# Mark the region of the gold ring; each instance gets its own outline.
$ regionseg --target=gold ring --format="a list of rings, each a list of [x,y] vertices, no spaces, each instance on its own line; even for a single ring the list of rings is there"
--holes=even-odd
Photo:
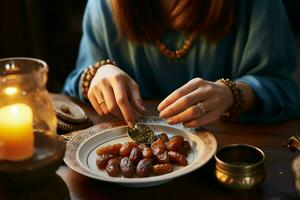
[[[102,100],[97,102],[99,103],[97,104],[101,105],[106,102],[104,101],[106,100]]]
[[[197,106],[202,114],[204,115],[206,113],[203,103],[199,102],[198,104],[197,102]]]

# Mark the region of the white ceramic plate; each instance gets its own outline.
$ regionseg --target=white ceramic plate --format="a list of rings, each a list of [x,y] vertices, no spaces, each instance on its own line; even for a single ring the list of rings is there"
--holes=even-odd
[[[154,117],[142,119],[137,123],[143,123],[149,125],[154,131],[157,134],[164,132],[170,137],[174,135],[182,135],[191,144],[192,150],[188,156],[188,166],[182,167],[175,167],[173,172],[164,175],[145,177],[147,178],[140,178],[110,177],[105,170],[99,170],[96,165],[96,160],[97,156],[96,151],[99,147],[117,143],[124,143],[130,140],[126,134],[126,127],[127,127],[123,121],[118,121],[102,123],[85,130],[74,132],[72,139],[68,142],[64,161],[70,168],[79,173],[88,177],[104,181],[115,183],[129,187],[147,187],[162,184],[175,178],[191,172],[201,167],[211,159],[217,148],[217,143],[215,137],[210,132],[202,130],[188,129],[184,128],[182,125],[170,126],[161,119]]]

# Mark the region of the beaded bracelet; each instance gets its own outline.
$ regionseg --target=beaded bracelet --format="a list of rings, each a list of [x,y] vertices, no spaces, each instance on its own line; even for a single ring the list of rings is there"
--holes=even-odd
[[[85,69],[81,76],[80,83],[81,81],[81,89],[82,93],[85,98],[89,98],[87,96],[88,92],[91,82],[95,75],[98,69],[103,66],[106,65],[110,64],[111,65],[117,66],[117,64],[116,62],[109,59],[105,60],[103,60],[94,64],[89,66],[89,67]]]
[[[242,105],[245,101],[244,97],[242,93],[242,90],[237,87],[235,82],[229,79],[226,79],[223,78],[218,80],[218,82],[220,82],[226,85],[230,90],[233,96],[233,103],[231,107],[224,113],[222,114],[221,119],[225,121],[237,122],[239,120],[239,116],[241,112],[242,106]]]

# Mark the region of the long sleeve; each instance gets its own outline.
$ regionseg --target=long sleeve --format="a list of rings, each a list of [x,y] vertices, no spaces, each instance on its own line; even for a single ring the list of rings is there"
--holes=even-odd
[[[237,8],[237,19],[234,29],[225,39],[215,43],[203,40],[198,40],[189,51],[188,55],[179,60],[170,60],[163,56],[154,44],[137,45],[123,38],[118,38],[118,32],[114,22],[110,5],[110,0],[89,0],[86,9],[83,21],[83,33],[76,67],[70,74],[66,81],[63,92],[67,94],[84,100],[79,87],[80,77],[84,69],[97,61],[109,58],[117,62],[120,68],[135,80],[139,84],[143,97],[163,98],[194,77],[202,77],[208,80],[213,81],[223,77],[228,77],[248,84],[254,91],[257,101],[255,109],[251,112],[242,114],[241,121],[277,121],[291,118],[300,115],[300,98],[299,91],[291,76],[297,64],[293,39],[285,11],[280,0],[239,0]],[[172,44],[175,36],[179,38],[173,45],[180,47],[185,37],[179,33],[167,33],[164,38]]]
[[[242,17],[240,23],[249,23],[248,27],[239,24],[240,29],[237,36],[240,40],[236,45],[233,54],[235,56],[233,68],[233,78],[249,85],[253,90],[256,96],[257,101],[255,109],[250,113],[246,113],[241,116],[241,121],[276,121],[288,119],[300,115],[300,102],[299,91],[291,76],[293,71],[297,65],[295,51],[293,44],[293,39],[286,14],[282,4],[280,0],[274,0],[270,1],[264,0],[254,0],[250,9],[250,14],[248,19]],[[236,55],[241,54],[240,57]]]
[[[105,14],[102,10],[109,9],[106,7],[105,9],[106,4],[100,3],[103,1],[95,0],[89,0],[86,8],[83,20],[83,34],[80,45],[79,54],[77,59],[76,68],[71,72],[66,81],[63,89],[63,93],[79,98],[84,101],[84,99],[80,90],[80,79],[81,75],[85,68],[94,63],[100,60],[107,59],[107,52],[105,48],[105,41],[102,36],[104,36],[104,32],[106,31],[106,27],[104,25],[105,21],[103,15]]]

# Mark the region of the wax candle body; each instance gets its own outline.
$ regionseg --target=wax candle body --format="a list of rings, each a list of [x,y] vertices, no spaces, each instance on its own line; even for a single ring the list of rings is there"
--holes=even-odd
[[[33,116],[31,108],[27,105],[18,103],[0,108],[0,160],[7,160],[14,161],[23,160],[32,157],[34,153],[34,144],[33,121]]]

